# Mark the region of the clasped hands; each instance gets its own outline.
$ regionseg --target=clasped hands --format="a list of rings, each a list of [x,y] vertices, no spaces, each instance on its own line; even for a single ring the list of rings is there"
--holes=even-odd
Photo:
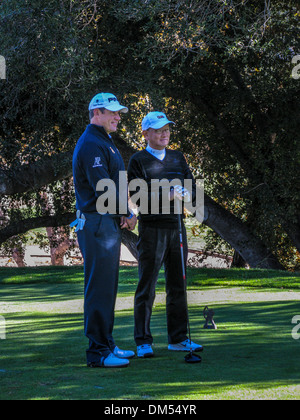
[[[191,201],[191,196],[188,190],[182,187],[183,186],[176,185],[171,191],[169,194],[169,200],[172,201],[176,199],[180,201],[189,202]]]
[[[172,201],[176,199],[182,201],[188,202],[192,199],[191,198],[189,191],[181,186],[175,186],[169,194],[169,200]],[[126,229],[130,231],[134,230],[137,223],[137,218],[134,214],[132,218],[128,218],[124,216],[121,217],[121,219],[120,223],[121,229]]]
[[[121,217],[120,223],[121,229],[126,229],[130,231],[132,231],[134,230],[137,223],[137,218],[134,214],[132,218],[128,218],[124,216]]]

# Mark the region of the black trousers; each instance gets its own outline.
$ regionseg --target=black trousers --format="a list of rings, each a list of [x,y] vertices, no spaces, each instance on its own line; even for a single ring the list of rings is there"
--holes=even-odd
[[[86,218],[86,223],[83,230],[78,232],[78,241],[84,260],[84,274],[85,278],[84,295],[84,324],[85,334],[89,340],[89,347],[87,350],[87,363],[100,363],[101,357],[105,357],[116,347],[112,336],[114,323],[114,312],[117,293],[119,273],[119,265],[121,242],[121,232],[119,219],[108,215],[101,216],[97,213],[85,214]]]
[[[168,344],[175,344],[187,339],[187,306],[185,294],[185,286],[183,278],[178,227],[163,229],[140,224],[139,231],[138,251],[139,255],[139,281],[135,296],[134,310],[135,328],[134,332],[136,344],[138,345],[154,343],[150,328],[152,309],[155,297],[155,290],[160,269],[164,263],[166,286],[166,304],[167,318],[168,340]],[[186,231],[183,225],[183,235],[185,262],[187,261],[188,249]]]

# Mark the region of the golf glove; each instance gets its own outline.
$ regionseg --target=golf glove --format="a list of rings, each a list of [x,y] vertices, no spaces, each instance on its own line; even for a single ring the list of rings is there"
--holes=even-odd
[[[78,232],[79,230],[83,230],[84,226],[85,226],[86,218],[83,213],[82,215],[79,209],[76,214],[77,218],[75,221],[70,224],[70,226],[71,228],[76,226],[75,232]]]
[[[191,196],[188,190],[182,187],[183,186],[176,185],[174,188],[174,198],[176,198],[182,201],[186,202],[190,202],[191,200]]]

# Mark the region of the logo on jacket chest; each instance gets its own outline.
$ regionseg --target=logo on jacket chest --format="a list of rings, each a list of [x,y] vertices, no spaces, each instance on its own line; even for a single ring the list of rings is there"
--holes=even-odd
[[[101,160],[101,158],[99,157],[95,157],[95,161],[93,167],[94,168],[98,167],[102,167]]]

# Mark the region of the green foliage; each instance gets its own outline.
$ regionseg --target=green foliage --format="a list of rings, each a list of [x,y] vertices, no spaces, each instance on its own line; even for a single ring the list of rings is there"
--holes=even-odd
[[[295,157],[299,156],[299,120],[296,113],[297,106],[298,82],[291,78],[291,59],[297,53],[298,39],[298,14],[295,2],[287,2],[283,8],[281,2],[274,2],[269,9],[264,2],[200,2],[163,1],[151,3],[151,9],[140,3],[140,8],[132,11],[129,3],[126,11],[131,19],[148,15],[147,35],[137,47],[138,53],[146,60],[154,73],[162,75],[153,85],[159,86],[162,95],[169,97],[167,105],[173,119],[181,123],[175,134],[175,144],[179,144],[186,153],[196,173],[205,175],[207,191],[225,207],[250,225],[254,233],[261,237],[287,267],[297,267],[297,254],[285,230],[300,230],[298,221],[300,203],[299,160]]]
[[[248,224],[252,229],[288,268],[297,266],[297,255],[291,232],[300,232],[299,135],[298,101],[299,81],[292,78],[292,57],[298,53],[298,13],[296,1],[275,2],[270,3],[252,0],[240,2],[215,0],[210,2],[193,0],[188,3],[182,0],[117,0],[113,2],[93,0],[79,1],[3,0],[0,6],[0,21],[1,55],[5,56],[7,64],[7,80],[0,85],[0,146],[1,168],[15,171],[24,163],[36,162],[43,157],[72,149],[88,121],[87,107],[92,96],[99,91],[112,91],[126,102],[132,112],[123,120],[121,135],[138,149],[144,146],[140,131],[140,122],[145,113],[153,109],[164,109],[177,124],[172,135],[174,148],[181,147],[196,175],[206,178],[206,191],[223,206]],[[40,215],[50,211],[44,197],[55,196],[51,206],[52,214],[74,209],[74,197],[72,186],[56,184],[25,195],[5,199],[1,207],[7,220],[16,220],[33,214]]]

